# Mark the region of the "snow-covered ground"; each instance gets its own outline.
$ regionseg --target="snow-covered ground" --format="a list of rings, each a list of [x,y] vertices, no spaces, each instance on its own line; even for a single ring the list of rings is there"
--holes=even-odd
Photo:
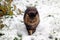
[[[5,19],[5,18],[2,19],[4,24],[8,25],[6,26],[1,30],[0,31],[0,32],[6,34],[2,36],[1,35],[0,40],[13,40],[16,36],[18,39],[19,40],[20,40],[20,37],[17,35],[22,35],[22,40],[60,40],[60,0],[13,0],[12,4],[13,5],[11,6],[16,5],[16,7],[17,7],[15,11],[14,12],[15,15],[13,15],[13,18],[9,18]],[[29,36],[28,34],[25,26],[23,20],[24,13],[20,14],[22,15],[17,15],[18,10],[17,9],[19,9],[23,11],[24,12],[26,10],[27,6],[35,6],[37,9],[39,13],[40,17],[40,22],[37,28],[35,33],[34,34]],[[13,7],[13,9],[14,9],[14,8]]]

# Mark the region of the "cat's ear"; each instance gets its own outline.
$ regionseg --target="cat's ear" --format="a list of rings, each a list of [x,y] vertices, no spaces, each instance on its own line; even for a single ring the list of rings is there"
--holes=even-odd
[[[28,12],[30,9],[29,5],[28,7],[27,5],[26,8],[25,13],[29,13]]]

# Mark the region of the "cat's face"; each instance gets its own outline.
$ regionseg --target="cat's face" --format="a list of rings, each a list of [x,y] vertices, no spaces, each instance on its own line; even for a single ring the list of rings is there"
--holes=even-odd
[[[28,8],[27,7],[26,13],[29,17],[30,19],[34,19],[38,13],[36,8],[30,8],[32,7]]]

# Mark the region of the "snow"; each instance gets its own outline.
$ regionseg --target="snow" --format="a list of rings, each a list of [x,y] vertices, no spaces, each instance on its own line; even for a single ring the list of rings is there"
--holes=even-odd
[[[22,37],[22,40],[55,40],[55,38],[56,36],[59,40],[60,36],[60,0],[17,0],[13,0],[12,5],[16,5],[17,8],[14,12],[15,15],[14,15],[12,19],[10,18],[6,18],[8,19],[3,18],[3,23],[7,25],[7,28],[6,26],[1,30],[0,31],[0,32],[5,34],[5,35],[0,37],[0,40],[13,40],[15,37],[20,38],[16,35],[19,34],[20,35],[21,33]],[[17,11],[18,8],[22,10],[24,12],[25,11],[27,6],[34,6],[36,7],[39,13],[40,17],[40,22],[37,28],[36,27],[36,32],[32,35],[28,35],[26,28],[23,22],[23,18],[24,14],[23,12],[22,15],[17,15],[18,9]],[[53,39],[49,39],[50,34],[51,35],[53,36]],[[51,15],[50,17],[48,16]],[[37,3],[35,2],[37,1]],[[27,1],[28,1],[28,2],[27,3]],[[36,5],[37,6],[35,6],[35,5]],[[22,21],[22,22],[21,23],[21,21]],[[54,32],[55,32],[55,33],[54,34]]]

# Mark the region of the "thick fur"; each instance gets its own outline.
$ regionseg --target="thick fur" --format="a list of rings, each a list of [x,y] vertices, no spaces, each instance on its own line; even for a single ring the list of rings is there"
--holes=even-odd
[[[26,29],[27,29],[29,35],[33,34],[35,32],[36,28],[40,21],[39,19],[39,15],[37,9],[34,7],[28,7],[25,12],[24,17],[24,24],[26,25]]]

